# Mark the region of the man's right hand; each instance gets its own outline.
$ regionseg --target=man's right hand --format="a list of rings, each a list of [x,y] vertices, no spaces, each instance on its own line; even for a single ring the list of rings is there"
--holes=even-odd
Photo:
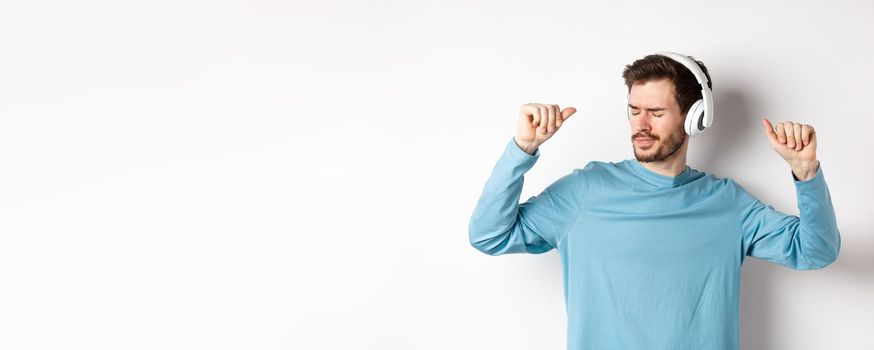
[[[533,155],[538,147],[551,137],[572,114],[576,112],[575,107],[569,107],[561,110],[558,105],[550,104],[546,104],[529,103],[523,105],[520,110],[519,122],[515,139],[516,144],[524,151],[529,154]]]

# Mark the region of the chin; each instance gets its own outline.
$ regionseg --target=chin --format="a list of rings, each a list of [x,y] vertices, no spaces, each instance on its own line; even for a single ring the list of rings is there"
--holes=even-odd
[[[659,154],[659,148],[654,146],[646,150],[644,150],[636,146],[635,145],[634,154],[635,157],[639,162],[646,163],[657,161],[654,159],[655,155]]]

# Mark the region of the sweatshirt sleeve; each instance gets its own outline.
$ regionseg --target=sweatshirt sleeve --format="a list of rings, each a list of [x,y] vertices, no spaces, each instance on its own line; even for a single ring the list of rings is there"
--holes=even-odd
[[[743,248],[746,255],[766,260],[798,270],[821,269],[836,260],[840,250],[841,240],[829,192],[822,171],[822,167],[820,163],[816,175],[812,178],[805,181],[800,181],[792,175],[796,190],[799,216],[784,214],[765,204],[751,195],[742,187],[733,181],[743,233]]]
[[[524,178],[523,176],[534,164],[541,154],[538,148],[533,155],[527,154],[516,145],[515,140],[511,138],[487,181],[469,222],[469,236],[471,245],[482,252],[491,255],[499,255],[509,253],[526,253],[537,254],[544,253],[554,248],[576,219],[579,206],[579,182],[578,169],[554,182],[538,195],[530,198],[525,203],[519,204]]]

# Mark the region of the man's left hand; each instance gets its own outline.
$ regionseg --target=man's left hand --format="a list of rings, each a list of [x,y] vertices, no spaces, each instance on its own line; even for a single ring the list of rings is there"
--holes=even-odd
[[[793,173],[799,181],[803,181],[808,180],[816,175],[819,164],[816,158],[816,149],[817,143],[814,129],[811,125],[798,123],[790,121],[780,122],[774,128],[768,119],[762,119],[763,127],[773,149],[785,160],[789,163]]]

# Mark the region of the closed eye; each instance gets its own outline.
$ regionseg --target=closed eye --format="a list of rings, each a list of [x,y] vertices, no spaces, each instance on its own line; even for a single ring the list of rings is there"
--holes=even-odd
[[[640,113],[638,109],[638,111],[634,111],[634,109],[631,114],[636,116],[637,115]],[[662,114],[652,114],[652,116],[657,117],[661,117],[664,115]]]

